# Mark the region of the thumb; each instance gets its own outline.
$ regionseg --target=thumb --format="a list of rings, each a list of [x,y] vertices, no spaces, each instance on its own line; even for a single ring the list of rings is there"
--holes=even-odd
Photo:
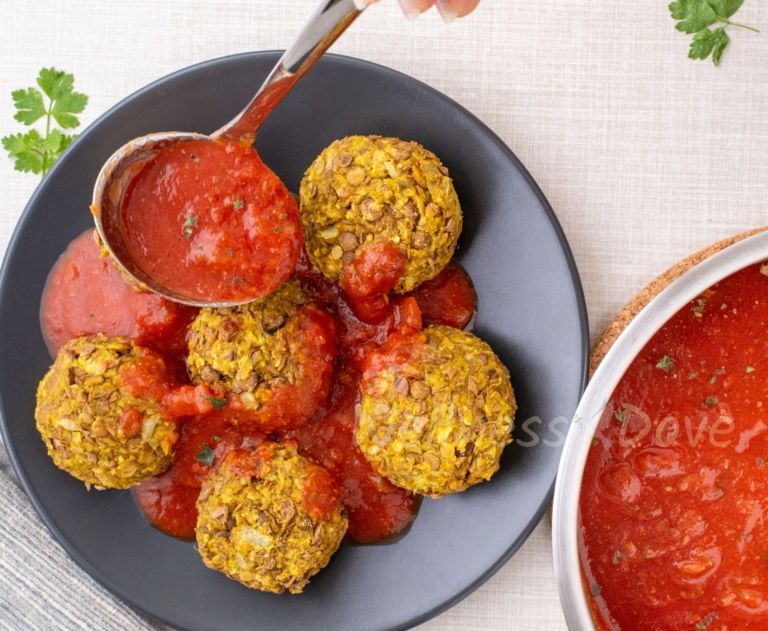
[[[438,10],[446,22],[449,22],[456,18],[464,17],[473,11],[481,0],[437,0],[436,5]]]
[[[435,4],[435,0],[399,0],[399,3],[403,11],[408,17],[413,19],[431,7]],[[362,10],[369,5],[379,1],[380,0],[354,0],[355,6],[360,10]]]

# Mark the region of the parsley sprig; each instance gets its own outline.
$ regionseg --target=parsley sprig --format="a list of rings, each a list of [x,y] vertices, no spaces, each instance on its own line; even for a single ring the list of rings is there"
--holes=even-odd
[[[25,133],[21,132],[3,137],[2,144],[14,162],[15,170],[45,175],[55,161],[71,143],[76,135],[63,133],[63,129],[73,129],[79,126],[80,122],[76,114],[80,114],[87,105],[88,97],[74,90],[74,75],[52,68],[40,69],[36,82],[39,88],[33,87],[15,90],[11,94],[16,111],[13,119],[27,126],[31,126],[44,118],[44,134],[33,128]],[[55,122],[61,129],[54,127]]]
[[[735,22],[730,19],[740,8],[745,0],[675,0],[668,7],[673,18],[677,21],[676,30],[693,35],[688,56],[692,59],[706,59],[711,55],[714,65],[719,65],[723,52],[731,40],[726,30],[730,27],[740,28],[755,32],[760,32],[755,27]],[[714,25],[721,25],[711,31],[709,27]]]

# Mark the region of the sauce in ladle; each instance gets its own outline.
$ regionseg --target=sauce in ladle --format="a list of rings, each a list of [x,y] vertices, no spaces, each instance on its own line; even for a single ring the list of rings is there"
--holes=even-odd
[[[271,293],[294,272],[302,242],[297,204],[280,179],[266,167],[253,147],[238,143],[215,139],[178,142],[157,151],[131,181],[121,204],[122,236],[130,255],[152,279],[181,294],[202,300],[219,301],[242,301],[257,298]]]

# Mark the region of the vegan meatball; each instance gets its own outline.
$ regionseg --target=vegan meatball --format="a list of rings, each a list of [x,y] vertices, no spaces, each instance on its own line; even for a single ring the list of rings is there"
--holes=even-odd
[[[362,400],[356,440],[363,453],[377,471],[397,485],[413,492],[435,497],[462,491],[474,484],[490,479],[498,469],[501,452],[510,441],[516,405],[508,371],[488,345],[472,334],[450,327],[434,325],[417,334],[391,337],[385,345],[368,356],[361,385]]]
[[[327,398],[336,354],[336,331],[333,317],[313,304],[297,281],[289,281],[273,294],[245,305],[220,309],[203,308],[192,323],[188,336],[188,369],[193,380],[230,394],[233,407],[243,412],[242,419],[257,423],[265,429],[277,429],[300,425],[311,417]]]
[[[341,489],[326,469],[297,453],[295,444],[266,442],[253,451],[237,450],[229,453],[219,466],[204,483],[197,503],[198,515],[196,537],[199,551],[206,565],[225,574],[251,588],[276,593],[301,593],[311,577],[326,566],[343,539],[349,523],[341,502]]]
[[[90,488],[128,488],[167,469],[172,459],[172,448],[178,437],[176,425],[161,407],[157,392],[136,387],[137,377],[140,384],[144,381],[141,375],[151,375],[154,386],[161,386],[165,375],[165,364],[160,356],[125,339],[99,336],[75,338],[60,349],[55,361],[38,386],[35,416],[37,427],[55,464],[83,482]]]
[[[400,293],[408,292],[423,282],[436,276],[452,258],[462,226],[462,214],[457,195],[447,169],[435,155],[415,142],[377,136],[351,136],[334,142],[317,157],[305,174],[300,186],[301,213],[308,254],[314,266],[329,279],[340,284],[349,294],[359,297],[386,292],[393,288]]]

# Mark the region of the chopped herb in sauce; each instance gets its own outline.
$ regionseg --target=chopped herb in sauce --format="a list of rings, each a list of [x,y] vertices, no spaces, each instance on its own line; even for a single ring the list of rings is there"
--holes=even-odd
[[[591,592],[594,597],[597,597],[601,595],[602,589],[598,582],[596,582],[592,584],[591,588]]]
[[[190,239],[194,231],[194,229],[197,225],[197,220],[196,216],[192,214],[188,214],[182,226],[182,236],[186,239]]]
[[[618,410],[614,410],[614,419],[622,426],[625,421],[625,411],[622,409]]]
[[[696,317],[701,317],[705,309],[708,299],[705,297],[701,297],[696,299],[696,303],[693,308],[693,312]]]
[[[615,550],[613,553],[612,558],[612,564],[614,565],[618,565],[620,564],[622,560],[626,558],[625,554],[619,550]]]
[[[196,458],[198,462],[207,466],[211,466],[215,458],[215,451],[207,444],[203,444]]]
[[[667,372],[671,372],[675,370],[675,363],[668,355],[664,355],[656,364],[656,368]]]
[[[705,400],[704,402],[707,407],[712,407],[719,403],[719,399],[713,396],[708,396]]]
[[[217,443],[221,441],[221,436],[217,435],[214,435],[212,438],[214,442],[218,442]]]
[[[241,210],[244,206],[244,200],[241,198],[236,198],[233,202],[232,207],[233,205],[234,210]]]
[[[214,410],[219,410],[227,405],[227,399],[223,398],[219,398],[212,396],[206,395],[206,399],[212,406]]]
[[[709,628],[718,618],[717,613],[713,612],[699,620],[695,625],[696,630],[704,630]]]
[[[695,379],[697,378],[699,373],[696,371],[689,371],[688,374],[688,379],[691,380]]]
[[[745,368],[745,372],[748,374],[755,372],[755,368],[752,366],[748,366]]]

